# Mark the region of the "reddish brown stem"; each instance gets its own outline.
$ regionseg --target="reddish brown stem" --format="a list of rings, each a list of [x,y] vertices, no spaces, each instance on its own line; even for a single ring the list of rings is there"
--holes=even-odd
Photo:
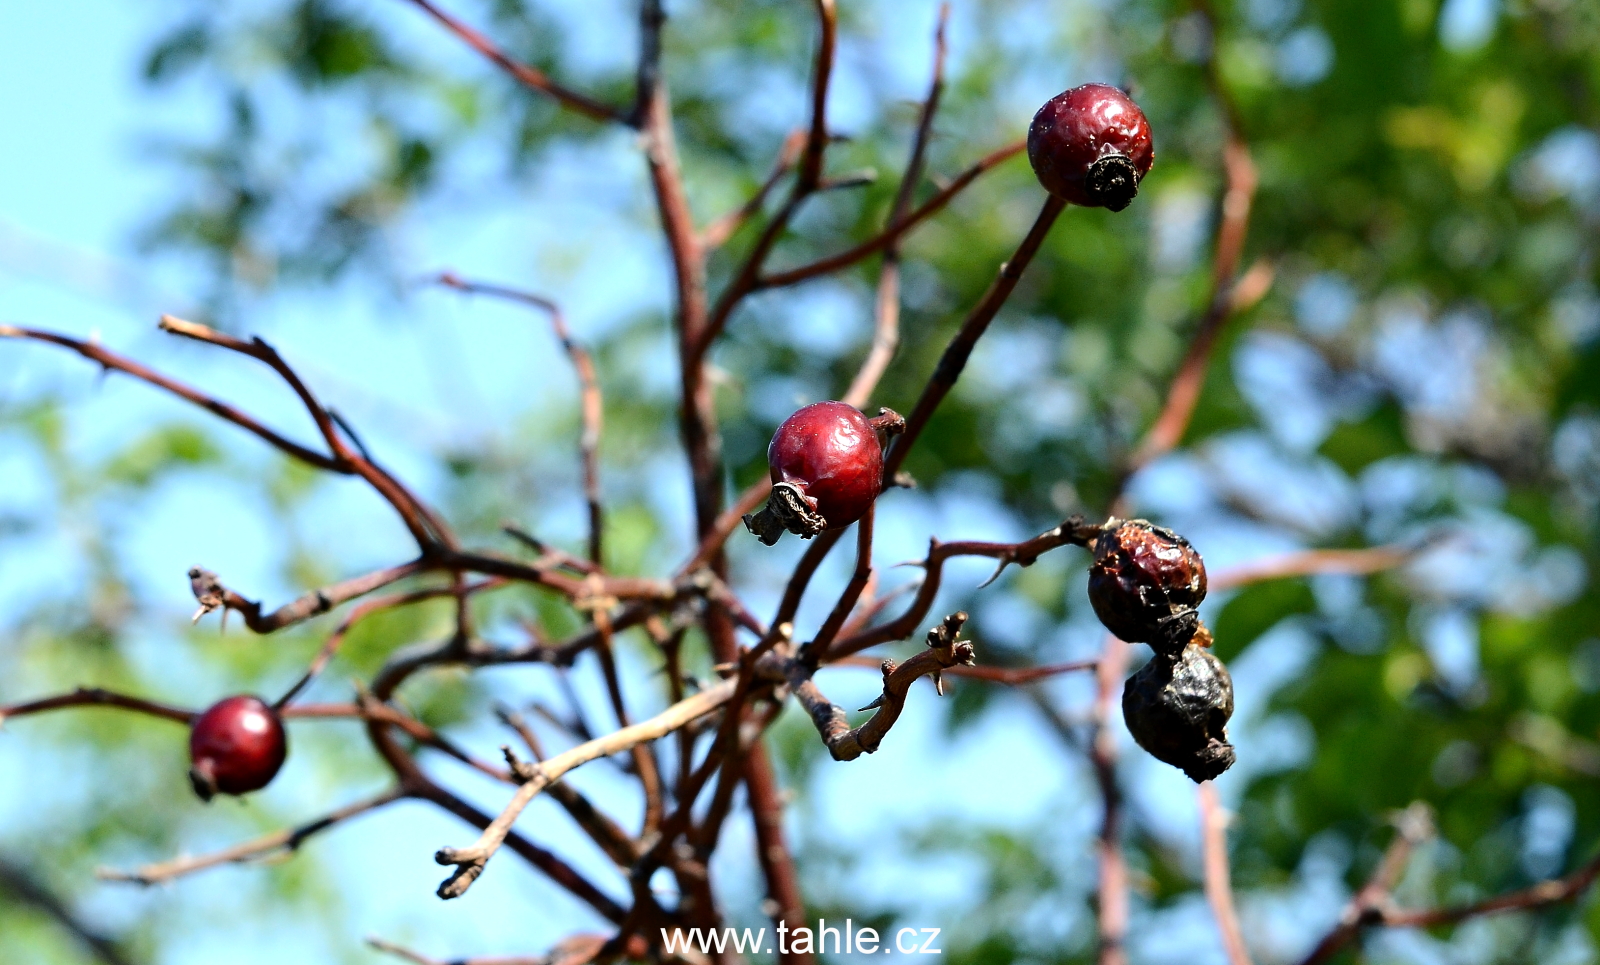
[[[754,286],[758,290],[785,287],[836,272],[887,248],[946,205],[981,175],[1024,151],[1027,142],[1018,140],[989,153],[953,179],[936,194],[899,221],[892,224],[878,235],[844,251],[804,265],[763,275]]]
[[[976,344],[1010,295],[1067,202],[1050,195],[1044,203],[1034,224],[1010,260],[1002,265],[994,282],[968,315],[941,357],[940,361],[907,420],[905,431],[895,439],[885,457],[884,478],[886,487],[892,481],[936,409],[958,380]]]
[[[409,0],[431,16],[449,31],[526,87],[551,97],[563,107],[595,120],[631,124],[631,119],[619,110],[558,84],[541,71],[512,58],[481,33],[446,12],[428,0]]]

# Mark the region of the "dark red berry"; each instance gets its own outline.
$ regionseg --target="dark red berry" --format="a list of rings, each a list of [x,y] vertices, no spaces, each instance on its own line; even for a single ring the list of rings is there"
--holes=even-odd
[[[1028,155],[1037,177],[1048,192],[1074,204],[1120,211],[1133,201],[1140,182],[1150,169],[1154,158],[1150,127],[1143,112],[1122,90],[1106,84],[1088,84],[1065,91],[1046,103],[1036,114],[1028,132]]]
[[[1181,535],[1143,520],[1113,521],[1095,541],[1095,558],[1089,573],[1089,599],[1098,617],[1111,632],[1127,642],[1146,642],[1159,651],[1175,655],[1192,639],[1199,625],[1196,608],[1206,595],[1206,572],[1201,556]]]
[[[227,697],[206,710],[192,725],[190,740],[191,768],[190,779],[197,795],[208,801],[217,793],[240,795],[265,787],[278,772],[286,757],[287,745],[285,730],[277,713],[259,698],[247,695]]]
[[[1153,756],[1180,769],[1196,783],[1219,776],[1235,762],[1235,750],[1227,740],[1226,725],[1235,708],[1231,676],[1219,659],[1198,644],[1191,644],[1175,655],[1157,653],[1149,663],[1126,681],[1122,703],[1125,722],[1138,744]]]
[[[778,429],[769,446],[768,454],[773,490],[765,510],[743,517],[748,528],[770,546],[787,530],[808,539],[826,529],[843,527],[861,518],[880,493],[883,485],[883,448],[877,431],[896,431],[905,423],[888,410],[872,421],[848,403],[829,401],[805,406],[789,417]]]

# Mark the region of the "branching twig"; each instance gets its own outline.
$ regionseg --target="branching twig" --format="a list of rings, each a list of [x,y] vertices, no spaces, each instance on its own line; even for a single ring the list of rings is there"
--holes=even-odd
[[[641,743],[654,740],[721,706],[734,694],[735,680],[725,680],[645,721],[619,730],[564,752],[538,765],[536,774],[525,781],[501,814],[488,825],[477,843],[467,848],[443,848],[435,856],[439,864],[457,866],[456,872],[440,886],[439,893],[442,898],[460,897],[482,872],[488,861],[504,840],[511,826],[530,801],[550,784],[572,769],[595,759],[628,750]]]
[[[1390,894],[1402,875],[1414,849],[1433,836],[1434,828],[1431,809],[1423,802],[1416,802],[1395,817],[1396,834],[1367,883],[1352,899],[1343,912],[1337,925],[1326,935],[1300,965],[1321,965],[1358,937],[1364,926],[1385,923]],[[1600,869],[1600,863],[1592,861],[1588,869]],[[1589,870],[1590,881],[1595,871]]]
[[[878,235],[846,250],[807,264],[761,276],[755,286],[756,290],[785,287],[836,272],[889,247],[945,206],[981,175],[1025,151],[1026,141],[1019,140],[990,152],[954,178],[938,192],[899,221],[893,223]]]
[[[853,760],[865,753],[873,753],[900,715],[911,684],[921,676],[932,674],[941,695],[943,691],[939,676],[943,670],[973,663],[975,650],[971,642],[959,640],[959,633],[968,616],[965,612],[958,612],[945,618],[942,625],[928,631],[928,648],[901,664],[886,659],[882,665],[883,693],[864,709],[877,709],[872,718],[856,728],[850,728],[845,711],[824,696],[811,678],[811,671],[803,661],[790,661],[786,668],[786,676],[795,695],[810,716],[834,759],[841,761]]]

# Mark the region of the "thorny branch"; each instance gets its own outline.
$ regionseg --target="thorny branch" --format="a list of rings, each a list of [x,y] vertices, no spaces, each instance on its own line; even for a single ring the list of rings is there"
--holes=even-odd
[[[960,631],[968,617],[964,611],[945,617],[942,625],[929,631],[926,649],[901,664],[886,659],[882,664],[883,692],[866,709],[877,711],[862,725],[851,729],[845,711],[824,696],[811,678],[811,671],[803,661],[791,661],[786,668],[786,676],[792,690],[811,718],[834,759],[844,761],[875,752],[901,713],[911,684],[922,676],[933,675],[937,689],[942,694],[941,672],[950,668],[974,663],[975,650],[971,642],[958,640]]]

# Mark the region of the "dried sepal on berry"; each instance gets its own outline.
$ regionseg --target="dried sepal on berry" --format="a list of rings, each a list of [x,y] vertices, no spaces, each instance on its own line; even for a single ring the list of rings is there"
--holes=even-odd
[[[1196,608],[1206,595],[1206,574],[1202,557],[1181,535],[1143,520],[1110,521],[1095,542],[1095,557],[1089,573],[1089,599],[1098,617],[1111,632],[1125,641],[1148,643],[1158,651],[1175,655],[1188,643],[1200,625]]]
[[[1157,759],[1179,768],[1196,783],[1219,776],[1235,763],[1235,751],[1227,737],[1226,725],[1235,708],[1231,677],[1223,663],[1208,650],[1193,642],[1177,654],[1156,653],[1152,660],[1125,682],[1122,706],[1126,725],[1138,744]]]

